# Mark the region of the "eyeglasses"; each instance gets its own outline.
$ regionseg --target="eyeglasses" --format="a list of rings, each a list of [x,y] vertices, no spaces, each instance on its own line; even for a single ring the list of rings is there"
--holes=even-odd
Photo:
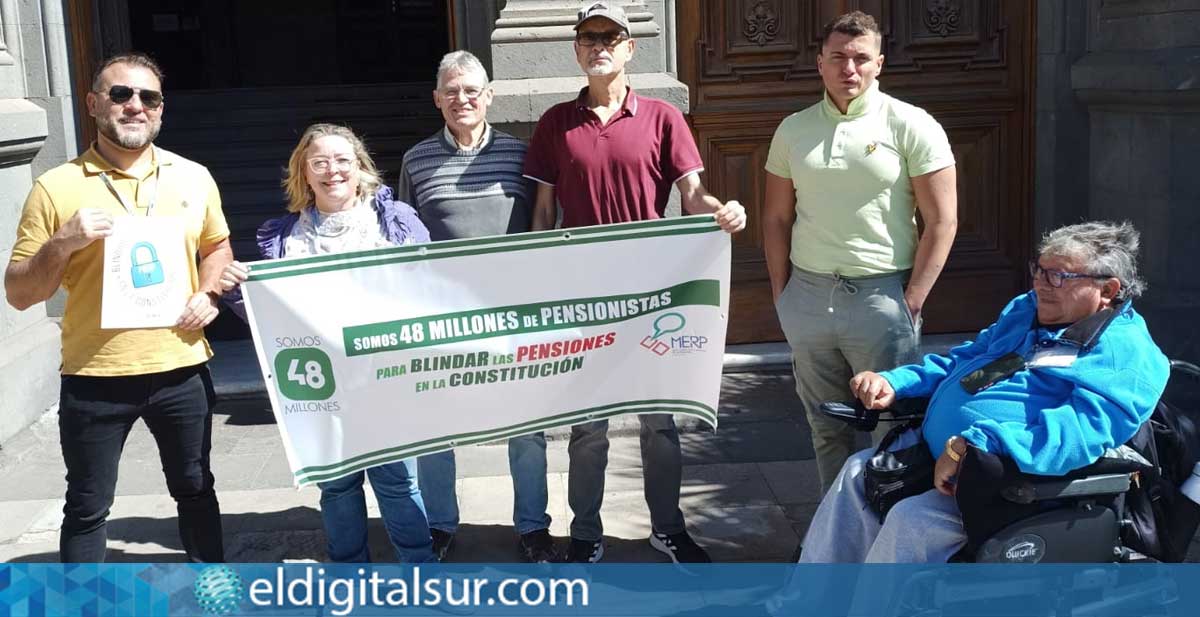
[[[1098,275],[1068,272],[1043,268],[1035,261],[1029,262],[1029,272],[1035,281],[1040,277],[1053,288],[1061,288],[1064,284],[1066,280],[1077,279],[1095,279],[1100,280],[1114,278],[1110,275]]]
[[[355,165],[358,162],[356,158],[346,157],[338,157],[333,159],[317,157],[306,160],[310,171],[317,174],[323,174],[328,172],[332,169],[336,172],[344,173],[350,171]]]
[[[624,31],[593,32],[583,31],[578,31],[575,37],[575,41],[580,45],[586,47],[591,47],[599,43],[608,48],[612,48],[631,37]]]
[[[468,101],[473,101],[479,98],[484,92],[486,88],[472,87],[467,87],[462,89],[450,89],[438,91],[440,95],[444,100],[451,101],[457,101],[460,96],[465,96]]]
[[[111,101],[116,104],[124,104],[130,101],[135,94],[138,96],[142,104],[145,108],[153,110],[159,108],[162,104],[164,100],[164,96],[160,91],[130,87],[125,85],[113,85],[109,89],[106,94]]]

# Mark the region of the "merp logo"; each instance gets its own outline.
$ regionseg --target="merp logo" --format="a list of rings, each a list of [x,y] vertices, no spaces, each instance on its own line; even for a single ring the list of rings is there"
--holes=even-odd
[[[672,347],[669,343],[659,340],[665,335],[682,330],[686,323],[686,319],[681,313],[670,312],[659,316],[653,321],[653,332],[642,340],[640,344],[644,348],[660,356],[664,355],[671,351]]]
[[[244,585],[238,574],[232,569],[224,565],[212,565],[201,571],[194,584],[193,589],[196,600],[202,610],[205,614],[222,616],[232,614],[239,606],[243,597]]]
[[[702,335],[685,335],[687,334],[676,337],[670,337],[670,347],[674,353],[680,354],[684,354],[704,351],[709,339]]]

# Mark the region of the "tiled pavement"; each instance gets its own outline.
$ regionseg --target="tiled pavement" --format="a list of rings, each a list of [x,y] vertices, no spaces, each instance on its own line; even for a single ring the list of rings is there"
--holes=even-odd
[[[800,416],[790,374],[782,371],[726,374],[717,432],[693,425],[681,436],[685,465],[681,505],[693,533],[717,559],[724,561],[780,561],[790,556],[816,505],[818,491],[807,426]],[[317,489],[294,489],[277,430],[264,398],[222,400],[215,413],[213,463],[222,508],[228,559],[235,561],[321,560],[324,556]],[[49,414],[8,442],[0,453],[0,561],[44,561],[56,559],[64,480],[55,415]],[[177,561],[183,558],[175,527],[174,504],[167,494],[153,440],[141,424],[131,433],[124,456],[109,528],[109,561]],[[468,447],[458,450],[458,488],[463,524],[451,556],[452,561],[506,561],[516,558],[511,521],[512,490],[507,475],[507,457],[503,444]],[[637,433],[614,428],[603,513],[607,543],[606,561],[659,561],[660,555],[648,547],[649,520],[642,493]],[[553,535],[565,538],[570,515],[566,503],[566,442],[561,431],[548,445],[548,477]],[[372,510],[372,549],[377,559],[388,560],[390,550],[376,511]]]

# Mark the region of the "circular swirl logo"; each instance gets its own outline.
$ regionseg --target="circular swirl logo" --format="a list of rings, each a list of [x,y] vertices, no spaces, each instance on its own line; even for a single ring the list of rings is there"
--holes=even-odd
[[[193,589],[196,600],[203,612],[207,614],[218,615],[228,615],[234,612],[242,602],[244,587],[243,582],[238,574],[228,566],[222,565],[212,565],[201,571],[194,584]]]

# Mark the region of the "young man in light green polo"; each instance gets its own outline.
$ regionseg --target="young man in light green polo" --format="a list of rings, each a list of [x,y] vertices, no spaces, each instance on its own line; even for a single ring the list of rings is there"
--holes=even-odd
[[[945,263],[957,228],[955,159],[944,130],[926,111],[882,93],[876,80],[883,66],[880,29],[873,17],[857,11],[838,17],[825,26],[818,66],[826,90],[822,101],[786,118],[776,131],[769,150],[762,230],[767,263],[779,319],[792,351],[798,393],[808,415],[822,487],[826,491],[853,448],[854,432],[846,424],[821,416],[816,405],[825,400],[852,400],[848,380],[859,371],[887,369],[917,360],[922,307]],[[921,212],[925,232],[918,238],[915,214]]]

